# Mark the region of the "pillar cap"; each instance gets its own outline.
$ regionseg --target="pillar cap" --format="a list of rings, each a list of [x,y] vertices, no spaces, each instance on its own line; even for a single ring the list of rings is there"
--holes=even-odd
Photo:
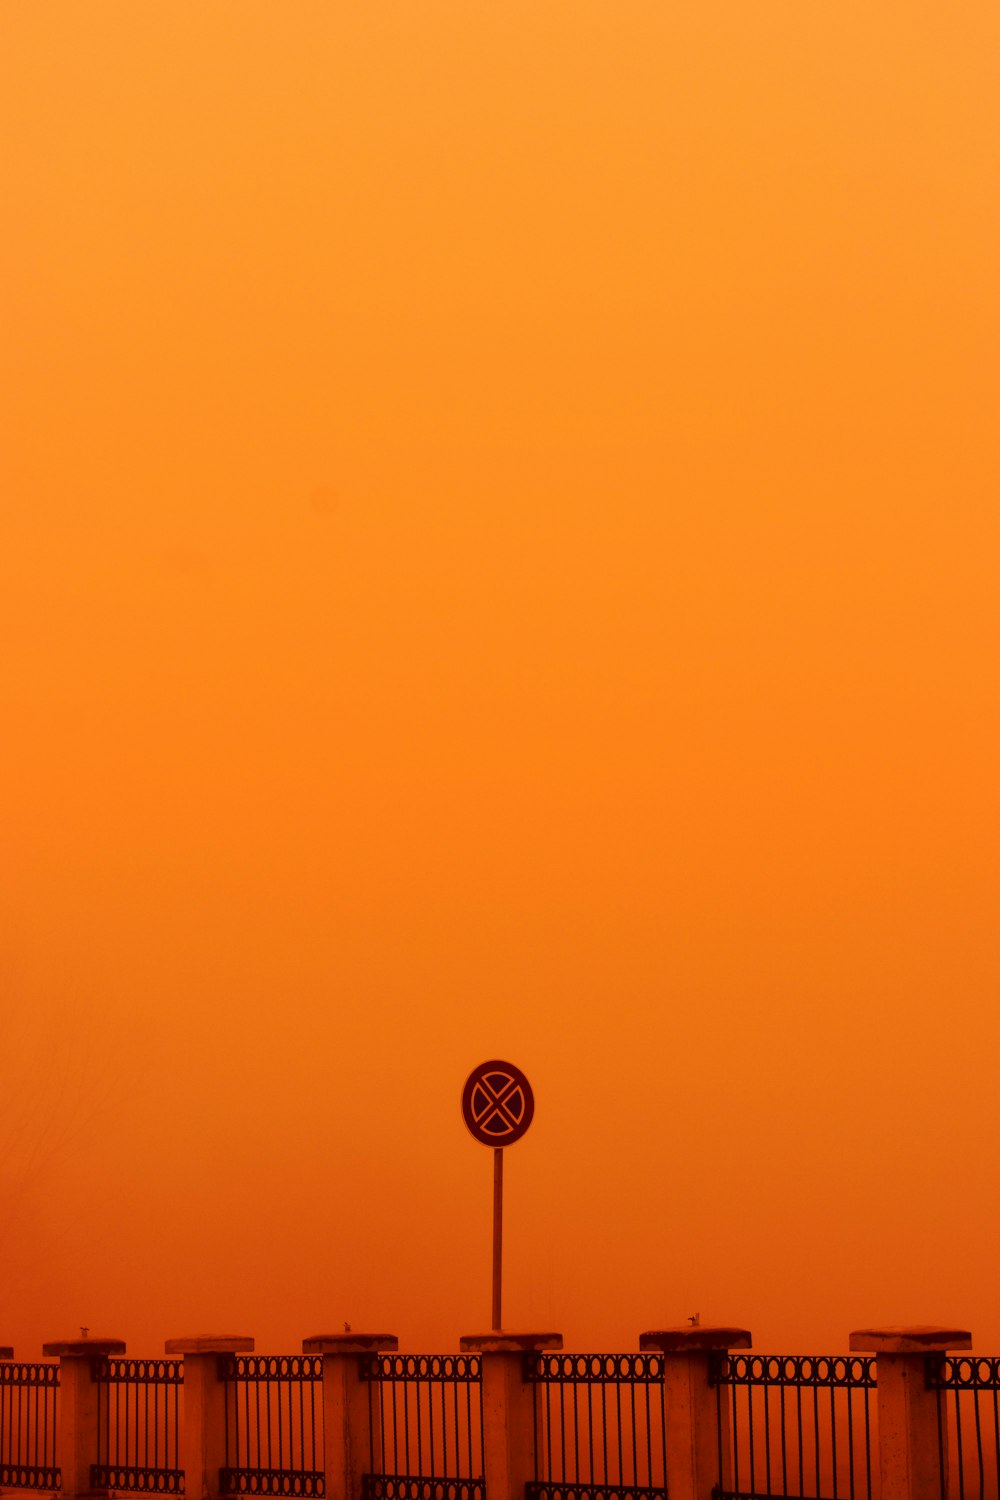
[[[44,1342],[41,1349],[44,1355],[53,1357],[92,1356],[103,1356],[122,1355],[126,1353],[126,1343],[119,1338],[89,1337]]]
[[[164,1352],[169,1355],[241,1353],[254,1351],[255,1341],[252,1336],[230,1335],[201,1335],[167,1339],[164,1344]]]
[[[890,1326],[852,1331],[849,1337],[849,1349],[853,1352],[871,1351],[878,1353],[945,1353],[950,1349],[972,1349],[972,1336],[970,1331],[933,1325],[913,1325],[909,1326]]]
[[[463,1336],[459,1340],[461,1351],[489,1353],[558,1350],[563,1349],[563,1339],[560,1333],[545,1332],[541,1333],[519,1333],[495,1331],[489,1333]]]
[[[7,1360],[13,1360],[14,1356],[14,1351],[12,1346],[4,1345],[0,1345],[0,1359]]]
[[[752,1335],[750,1331],[740,1327],[687,1324],[658,1330],[652,1330],[641,1333],[639,1339],[640,1351],[657,1351],[666,1353],[703,1352],[724,1352],[730,1349],[748,1349],[752,1347]]]
[[[398,1336],[385,1333],[368,1334],[351,1332],[319,1334],[302,1339],[302,1353],[313,1354],[339,1354],[350,1355],[377,1352],[383,1350],[391,1352],[398,1350]]]

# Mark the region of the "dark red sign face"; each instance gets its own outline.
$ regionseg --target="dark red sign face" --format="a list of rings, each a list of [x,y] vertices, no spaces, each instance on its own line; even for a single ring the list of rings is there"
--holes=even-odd
[[[518,1141],[530,1126],[534,1111],[533,1093],[525,1075],[514,1065],[501,1061],[488,1061],[475,1068],[465,1083],[462,1096],[462,1111],[467,1128],[478,1142],[492,1147],[505,1147]]]

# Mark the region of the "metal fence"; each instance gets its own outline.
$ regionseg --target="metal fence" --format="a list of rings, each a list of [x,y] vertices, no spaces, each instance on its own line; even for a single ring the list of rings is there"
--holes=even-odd
[[[667,1495],[666,1422],[662,1354],[557,1354],[539,1353],[526,1356],[526,1378],[536,1386],[534,1409],[536,1465],[535,1480],[527,1486],[529,1500],[603,1500],[612,1493],[621,1499]]]
[[[57,1362],[24,1363],[0,1360],[0,1488],[55,1490],[60,1486],[61,1478],[56,1459],[56,1414],[59,1384],[59,1366]]]
[[[362,1359],[362,1375],[369,1383],[369,1439],[372,1462],[363,1483],[364,1500],[485,1500],[481,1365],[479,1355],[442,1356],[373,1354]]]
[[[183,1382],[183,1360],[170,1359],[137,1360],[122,1358],[98,1358],[91,1362],[91,1374],[97,1385],[98,1457],[90,1472],[93,1488],[138,1493],[181,1494],[184,1489],[184,1477],[179,1458],[180,1400]]]
[[[874,1357],[719,1355],[713,1367],[719,1410],[719,1478],[717,1493],[721,1500],[759,1500],[792,1496],[797,1500],[871,1500],[878,1487],[877,1461],[872,1460],[875,1411],[876,1364]],[[731,1433],[731,1487],[726,1487],[723,1448],[723,1403],[728,1401]]]
[[[1000,1483],[1000,1359],[993,1357],[942,1357],[936,1370],[931,1366],[930,1383],[938,1392],[938,1449],[942,1500],[997,1500]]]
[[[324,1495],[322,1356],[275,1356],[225,1355],[220,1359],[220,1373],[225,1382],[225,1440],[226,1462],[222,1474],[223,1493],[320,1497]]]

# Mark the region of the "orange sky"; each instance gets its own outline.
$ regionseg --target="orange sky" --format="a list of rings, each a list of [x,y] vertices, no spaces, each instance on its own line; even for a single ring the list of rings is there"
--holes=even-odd
[[[994,3],[761,0],[91,0],[75,5],[6,0],[0,12],[0,299],[2,714],[0,1336],[26,1355],[84,1323],[146,1354],[191,1331],[247,1332],[272,1351],[343,1323],[398,1332],[405,1348],[450,1348],[488,1315],[490,1160],[459,1123],[459,1088],[473,1063],[499,1054],[526,1069],[539,1099],[531,1134],[508,1155],[507,1323],[562,1328],[571,1347],[633,1347],[639,1330],[688,1316],[746,1323],[762,1349],[843,1349],[848,1329],[879,1321],[956,1321],[997,1352],[998,1132],[998,417],[1000,13]]]

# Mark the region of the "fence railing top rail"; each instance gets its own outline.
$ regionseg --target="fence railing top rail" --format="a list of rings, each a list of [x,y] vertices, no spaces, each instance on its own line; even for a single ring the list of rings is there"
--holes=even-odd
[[[933,1388],[945,1390],[1000,1390],[1000,1358],[988,1356],[944,1356],[937,1360],[928,1360],[928,1382]]]
[[[27,1362],[15,1361],[7,1362],[0,1362],[0,1385],[19,1387],[54,1387],[59,1385],[59,1365],[57,1361],[41,1361]]]
[[[363,1357],[361,1363],[361,1378],[370,1381],[464,1383],[475,1383],[481,1380],[481,1357],[476,1354],[442,1355],[409,1355],[374,1353]]]
[[[302,1354],[290,1355],[255,1355],[227,1354],[219,1357],[219,1373],[224,1380],[253,1382],[280,1381],[288,1382],[321,1381],[323,1377],[323,1367],[322,1356]]]
[[[642,1353],[556,1353],[540,1352],[526,1355],[524,1364],[525,1380],[535,1383],[577,1384],[635,1383],[658,1382],[663,1378],[664,1363],[662,1354],[653,1352]]]
[[[102,1383],[114,1384],[159,1385],[182,1385],[184,1378],[183,1360],[169,1359],[95,1358],[91,1363],[91,1374],[93,1379]]]
[[[875,1356],[854,1354],[842,1355],[769,1355],[719,1354],[714,1359],[709,1373],[712,1383],[722,1385],[792,1386],[805,1387],[875,1387],[877,1383],[877,1361]]]

